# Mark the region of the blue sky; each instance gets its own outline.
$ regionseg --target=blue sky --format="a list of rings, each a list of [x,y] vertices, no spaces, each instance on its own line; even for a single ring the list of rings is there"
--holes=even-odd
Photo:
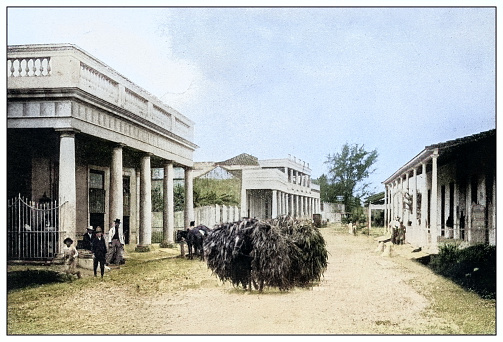
[[[367,150],[377,149],[379,155],[375,173],[369,178],[375,191],[383,191],[382,181],[429,145],[495,128],[495,8],[401,8],[393,7],[319,8],[297,7],[258,8],[254,7],[234,8],[136,8],[9,8],[7,20],[7,44],[58,43],[75,44],[110,66],[188,117],[195,122],[195,142],[199,147],[194,156],[194,161],[221,161],[242,153],[249,153],[261,159],[286,158],[289,154],[309,163],[314,179],[327,171],[326,155],[338,152],[344,143],[364,145]]]

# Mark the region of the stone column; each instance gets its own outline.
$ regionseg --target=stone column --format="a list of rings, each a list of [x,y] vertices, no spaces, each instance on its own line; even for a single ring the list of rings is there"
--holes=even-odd
[[[173,178],[174,174],[173,167],[173,163],[167,160],[164,165],[163,195],[164,204],[163,213],[163,241],[161,245],[163,247],[167,247],[171,246],[174,242],[173,233],[174,235],[174,183]]]
[[[240,201],[241,209],[240,213],[241,219],[248,216],[247,211],[248,213],[247,207],[248,209],[247,196],[247,192],[242,179],[241,184],[241,196],[240,194],[241,199]]]
[[[414,168],[413,171],[413,179],[414,177],[413,186],[413,193],[412,204],[413,208],[412,209],[412,213],[413,227],[417,226],[417,193],[418,189],[417,184],[417,168]]]
[[[310,218],[310,197],[306,196],[305,199],[305,214],[307,218]]]
[[[305,216],[304,209],[304,197],[299,195],[298,200],[299,198],[299,215],[300,217],[304,217]]]
[[[135,237],[136,237],[135,241],[138,245],[139,241],[140,229],[141,223],[140,219],[141,213],[141,194],[140,196],[141,190],[141,167],[135,169],[136,177],[136,208],[137,212],[136,219],[136,223],[135,221],[136,226]]]
[[[399,181],[400,179],[399,192],[399,196],[398,198],[399,200],[398,210],[401,221],[403,222],[405,218],[404,211],[404,187],[403,176],[401,175]]]
[[[140,184],[140,215],[139,236],[139,240],[135,251],[149,251],[151,242],[152,216],[151,189],[151,163],[150,154],[147,154],[142,157],[141,161]]]
[[[412,206],[412,224],[410,228],[412,231],[413,243],[417,244],[417,233],[418,229],[417,218],[417,169],[418,168],[414,167],[413,172],[413,185]]]
[[[271,218],[273,219],[277,217],[278,215],[278,207],[277,194],[277,190],[272,190],[272,196],[271,213]]]
[[[391,184],[390,189],[390,222],[394,220],[396,218],[395,207],[395,182],[397,181],[393,181]]]
[[[432,172],[431,195],[431,225],[430,225],[432,241],[432,246],[436,251],[437,245],[438,229],[437,225],[438,217],[437,219],[438,205],[438,178],[437,180],[438,172],[437,167],[438,149],[436,149],[432,156]]]
[[[123,145],[119,144],[113,148],[112,156],[112,160],[110,174],[110,220],[120,219],[123,223],[123,152]],[[113,223],[109,223],[110,226]]]
[[[283,215],[284,211],[284,193],[280,191],[279,190],[278,196],[279,208],[278,212],[278,216],[279,216]]]
[[[458,217],[460,213],[456,210],[456,206],[458,206],[459,202],[459,182],[458,184],[457,182],[453,184],[454,188],[453,195],[453,204],[454,202],[453,213],[451,213],[451,214],[453,218],[453,238],[458,239],[460,234],[459,233],[459,225],[458,221],[459,217]]]
[[[60,137],[59,171],[59,204],[61,208],[59,212],[59,231],[66,232],[60,236],[61,244],[63,239],[66,237],[70,237],[75,241],[77,241],[76,216],[77,209],[76,182],[76,164],[75,141],[75,135],[76,131],[70,130],[60,130]]]
[[[427,234],[428,202],[428,184],[427,180],[426,165],[425,161],[420,165],[422,165],[422,176],[423,182],[422,186],[421,207],[421,225],[420,223],[421,231],[421,235],[422,245],[425,246],[427,242]]]
[[[393,184],[393,219],[394,219],[399,216],[400,212],[400,203],[399,199],[397,195],[398,191],[398,179],[396,179]]]
[[[407,205],[406,217],[404,217],[404,224],[406,227],[410,218],[412,208],[409,208]],[[410,190],[409,185],[409,171],[406,172],[406,176],[405,193],[406,193],[409,195],[410,195],[409,190]]]
[[[190,227],[190,222],[194,220],[193,197],[193,182],[192,169],[189,167],[185,167],[185,203],[184,220],[185,228]]]
[[[288,195],[287,193],[283,193],[282,199],[283,201],[283,210],[282,214],[285,215],[289,214],[288,213]]]
[[[384,223],[385,229],[387,232],[388,222],[388,209],[389,211],[388,204],[388,192],[389,188],[388,184],[385,184],[385,188],[384,203],[384,209],[385,207],[384,214]]]

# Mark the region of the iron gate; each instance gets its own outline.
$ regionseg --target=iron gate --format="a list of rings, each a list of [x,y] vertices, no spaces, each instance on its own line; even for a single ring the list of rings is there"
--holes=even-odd
[[[21,195],[8,201],[7,220],[7,254],[8,260],[51,260],[55,258],[60,250],[61,242],[61,234],[58,221],[60,207],[55,200],[53,201],[35,202],[22,197]]]

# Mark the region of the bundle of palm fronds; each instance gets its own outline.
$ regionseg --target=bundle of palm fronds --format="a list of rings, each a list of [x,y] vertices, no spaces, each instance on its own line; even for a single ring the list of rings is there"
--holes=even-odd
[[[260,291],[265,287],[276,287],[282,290],[287,290],[295,286],[290,280],[290,274],[292,270],[290,257],[293,251],[296,247],[287,235],[283,234],[279,228],[264,222],[258,222],[255,227],[251,235],[252,237],[252,280],[258,285]]]
[[[229,223],[223,224],[214,228],[211,234],[205,239],[203,247],[208,267],[223,281],[230,281],[233,285],[237,286],[241,284],[245,287],[250,283],[251,265],[251,259],[250,255],[251,249],[247,245],[248,238],[250,227],[253,223],[252,221],[240,221],[242,222]]]
[[[290,237],[299,251],[293,253],[292,264],[291,281],[298,286],[305,286],[313,281],[319,281],[327,267],[328,251],[327,253],[325,241],[319,230],[310,224],[304,224],[294,225]]]
[[[328,253],[325,248],[325,242],[319,231],[307,224],[303,225],[289,218],[281,218],[281,219],[269,222],[249,220],[217,226],[204,242],[204,249],[208,267],[223,281],[229,281],[236,286],[251,287],[252,282],[260,291],[265,287],[276,287],[282,290],[287,290],[297,286],[304,286],[309,282],[319,280],[327,266]]]

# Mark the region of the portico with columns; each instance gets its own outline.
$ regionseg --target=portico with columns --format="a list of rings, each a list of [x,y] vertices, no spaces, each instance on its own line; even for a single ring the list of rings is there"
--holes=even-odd
[[[387,225],[397,216],[406,228],[406,241],[412,245],[429,249],[436,253],[439,242],[453,240],[467,244],[486,243],[495,244],[496,217],[495,211],[496,178],[495,174],[496,160],[495,129],[466,137],[429,146],[383,182],[385,187],[385,224]]]
[[[174,217],[173,182],[173,166],[185,168],[188,193],[192,185],[191,170],[193,165],[192,154],[197,147],[193,142],[193,122],[183,115],[159,100],[80,48],[67,44],[12,46],[8,46],[8,95],[7,118],[8,172],[8,197],[21,195],[34,200],[45,196],[58,201],[60,206],[57,230],[61,233],[60,238],[71,237],[76,243],[89,225],[102,227],[106,234],[116,218],[120,219],[129,241],[142,250],[148,250],[151,244],[152,206],[151,193],[152,167],[164,167],[164,243],[173,243]],[[190,193],[186,198],[186,215],[188,221],[193,220],[192,197]]]
[[[312,215],[320,212],[320,202],[319,185],[311,183],[309,163],[291,157],[282,159],[258,160],[259,167],[255,168],[247,168],[242,170],[242,183],[241,216],[246,217],[254,217],[264,219],[274,218],[285,215],[289,215],[298,219],[312,219]]]

